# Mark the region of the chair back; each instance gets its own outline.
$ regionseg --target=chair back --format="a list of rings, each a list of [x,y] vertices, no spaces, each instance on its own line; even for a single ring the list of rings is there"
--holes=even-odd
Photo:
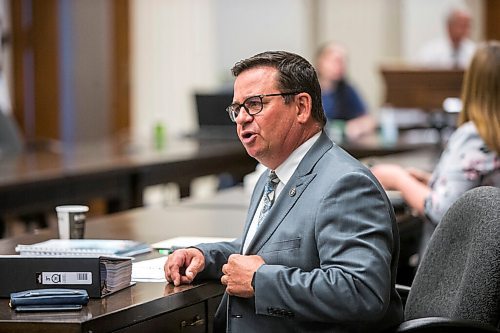
[[[15,153],[21,152],[23,149],[23,140],[20,132],[18,127],[13,118],[9,115],[4,113],[0,109],[0,156]]]
[[[427,317],[445,317],[453,319],[462,319],[478,321],[498,327],[500,315],[500,188],[481,186],[466,192],[451,206],[434,232],[416,274],[410,291],[405,309],[405,320]]]

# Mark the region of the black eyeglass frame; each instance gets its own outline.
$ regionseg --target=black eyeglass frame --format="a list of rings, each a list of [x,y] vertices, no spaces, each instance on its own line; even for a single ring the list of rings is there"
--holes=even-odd
[[[230,118],[235,123],[238,116],[242,107],[248,115],[253,116],[261,112],[263,109],[264,104],[262,99],[265,97],[281,96],[286,97],[284,96],[296,95],[302,92],[301,91],[297,91],[293,92],[278,93],[268,94],[262,94],[248,97],[241,103],[234,103],[230,105],[226,108]],[[260,99],[261,106],[259,111],[255,112],[251,112],[245,105],[249,100],[257,97]]]

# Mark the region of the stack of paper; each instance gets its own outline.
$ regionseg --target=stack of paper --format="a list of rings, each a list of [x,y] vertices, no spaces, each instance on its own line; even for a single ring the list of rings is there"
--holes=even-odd
[[[132,275],[131,280],[137,282],[166,282],[164,270],[164,266],[167,261],[168,256],[164,256],[153,259],[137,262],[134,262],[132,268]]]
[[[132,261],[131,259],[120,261],[113,260],[112,258],[108,258],[102,257],[100,266],[101,278],[102,293],[105,294],[112,293],[116,291],[120,290],[129,286],[131,282],[132,266]]]

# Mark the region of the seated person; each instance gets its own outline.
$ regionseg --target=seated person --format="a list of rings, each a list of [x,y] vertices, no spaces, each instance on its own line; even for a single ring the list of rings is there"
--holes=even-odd
[[[420,51],[417,56],[417,61],[422,65],[430,67],[447,68],[451,69],[456,68],[463,69],[467,67],[475,51],[475,43],[469,38],[471,21],[471,15],[465,8],[453,8],[447,16],[446,25],[447,38],[438,38],[427,43]]]
[[[449,207],[461,194],[474,187],[486,185],[500,187],[500,63],[500,42],[493,41],[481,46],[474,55],[470,67],[466,72],[462,92],[463,108],[459,117],[459,126],[449,139],[447,147],[441,156],[439,162],[431,176],[421,171],[405,169],[397,165],[387,164],[373,166],[372,171],[386,189],[400,191],[407,204],[419,214],[427,218],[424,227],[424,244]]]
[[[373,130],[376,124],[372,117],[368,115],[366,106],[361,97],[354,87],[349,83],[346,77],[346,58],[347,54],[345,48],[338,44],[334,43],[327,43],[318,50],[316,57],[316,69],[321,88],[323,108],[326,116],[329,121],[334,120],[341,120],[346,121],[346,126],[345,133],[348,138],[355,138]]]
[[[395,289],[399,239],[395,217],[382,187],[365,167],[332,142],[323,129],[326,121],[321,102],[321,92],[314,67],[301,56],[282,51],[262,53],[239,62],[231,69],[235,77],[233,102],[227,109],[231,120],[236,123],[238,136],[248,154],[268,168],[260,177],[253,191],[245,227],[241,237],[234,241],[206,244],[177,250],[170,255],[165,266],[166,279],[176,286],[198,279],[217,279],[227,288],[214,319],[214,332],[381,332],[399,324],[403,320],[401,300]]]

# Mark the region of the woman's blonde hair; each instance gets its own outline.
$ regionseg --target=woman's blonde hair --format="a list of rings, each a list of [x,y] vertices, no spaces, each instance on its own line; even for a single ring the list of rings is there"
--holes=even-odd
[[[463,109],[459,118],[459,125],[471,120],[475,125],[479,134],[489,148],[500,154],[500,42],[496,41],[490,41],[480,45],[476,51],[472,60],[466,72],[462,88],[462,93]]]

